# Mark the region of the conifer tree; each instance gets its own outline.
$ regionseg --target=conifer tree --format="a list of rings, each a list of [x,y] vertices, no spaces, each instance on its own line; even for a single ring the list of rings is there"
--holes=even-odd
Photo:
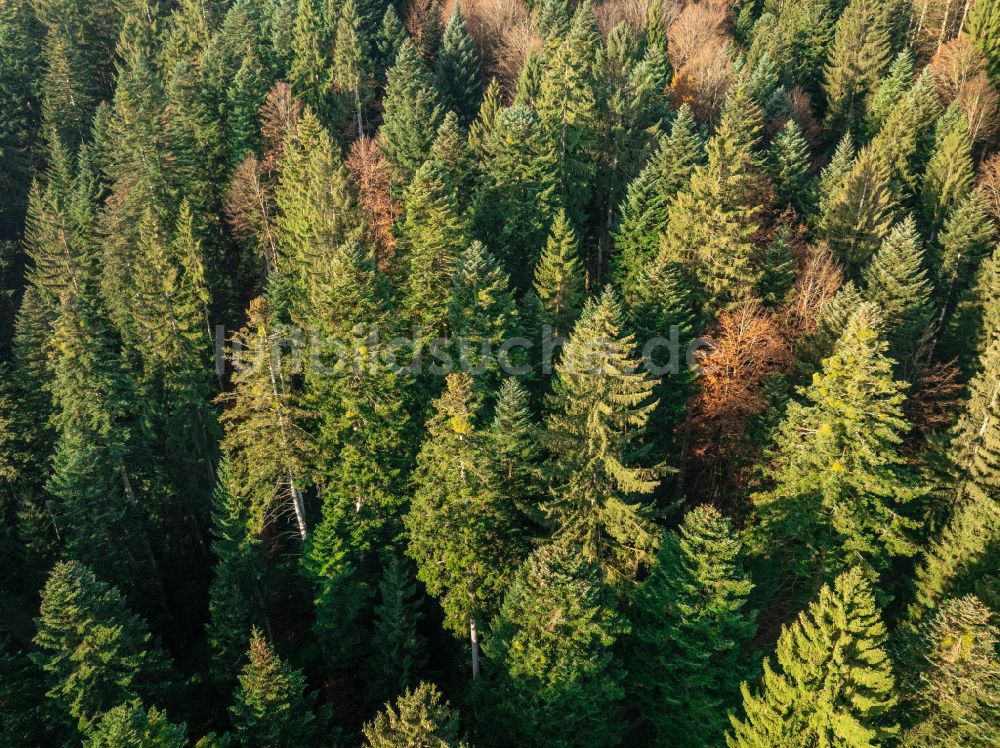
[[[535,107],[543,129],[554,146],[556,158],[558,193],[572,223],[577,230],[584,230],[586,223],[586,211],[591,198],[591,184],[594,174],[599,124],[600,101],[599,68],[600,33],[589,2],[584,2],[575,10],[568,33],[547,58]]]
[[[527,108],[532,109],[540,89],[543,67],[543,59],[537,50],[533,49],[528,52],[519,74],[517,86],[512,103],[512,107]]]
[[[617,254],[612,259],[612,279],[624,293],[628,292],[658,252],[661,236],[666,228],[670,201],[677,192],[686,185],[693,169],[702,160],[703,148],[690,107],[682,104],[671,127],[670,135],[663,139],[644,167],[628,187],[614,239]]]
[[[898,446],[909,427],[902,413],[906,384],[892,379],[893,361],[886,356],[887,345],[879,335],[879,312],[871,305],[861,305],[851,316],[831,355],[809,385],[799,391],[805,402],[791,401],[776,437],[772,462],[767,471],[775,487],[752,497],[762,517],[761,536],[772,550],[777,536],[788,540],[781,545],[781,564],[792,564],[792,573],[800,578],[829,578],[860,557],[882,570],[894,556],[911,556],[916,550],[911,535],[920,523],[906,513],[905,505],[924,493],[908,470]]]
[[[678,533],[667,532],[650,575],[636,594],[628,669],[641,700],[644,713],[656,727],[659,742],[665,745],[692,746],[717,744],[727,725],[725,708],[735,703],[740,682],[748,670],[741,651],[755,631],[754,614],[745,608],[752,584],[742,565],[742,548],[730,521],[709,505],[701,505],[687,513]]]
[[[234,683],[245,653],[246,642],[253,627],[258,623],[266,624],[262,610],[263,596],[259,581],[263,575],[263,553],[259,536],[251,524],[250,507],[227,460],[223,460],[219,467],[213,507],[213,538],[211,547],[215,560],[209,592],[209,621],[206,627],[207,636],[213,659],[212,674],[216,682],[228,686],[231,679]]]
[[[887,157],[869,146],[859,152],[850,170],[836,184],[825,199],[821,198],[820,232],[837,258],[843,262],[850,276],[866,263],[888,232],[893,222],[896,201],[890,185],[891,174]],[[824,182],[828,175],[824,172]]]
[[[460,125],[458,115],[450,110],[445,116],[435,136],[428,158],[439,172],[452,192],[460,212],[467,214],[472,209],[473,194],[477,185],[479,168],[467,144],[467,138]]]
[[[555,745],[601,746],[618,744],[622,728],[614,714],[623,695],[623,674],[611,651],[618,637],[627,631],[627,623],[619,613],[611,590],[603,584],[603,571],[572,543],[561,541],[537,549],[519,569],[509,587],[487,643],[487,655],[499,674],[499,720],[510,743],[526,741]]]
[[[258,533],[277,516],[291,508],[301,540],[306,540],[308,532],[303,494],[305,473],[311,446],[301,424],[305,414],[293,401],[289,393],[276,336],[266,300],[259,297],[250,303],[246,325],[234,338],[239,347],[231,352],[230,359],[237,367],[232,376],[233,390],[219,397],[219,401],[229,405],[221,418],[226,427],[221,449],[229,457],[234,480],[249,505],[250,527]]]
[[[770,171],[776,186],[781,204],[791,205],[802,214],[808,213],[810,205],[808,185],[810,165],[809,148],[795,119],[789,119],[784,127],[774,138],[769,153]]]
[[[611,580],[633,579],[640,563],[650,560],[656,539],[648,508],[639,497],[652,493],[658,484],[658,468],[634,466],[647,460],[643,443],[644,432],[656,404],[654,380],[642,367],[634,347],[634,337],[624,332],[621,307],[614,292],[608,288],[598,300],[589,299],[563,351],[548,402],[545,438],[549,452],[553,496],[545,508],[556,528],[557,535],[580,545],[587,559],[597,561]]]
[[[330,55],[332,48],[329,44],[332,40],[324,27],[324,20],[317,0],[296,0],[291,66],[288,73],[288,80],[296,97],[301,99],[323,122],[329,122],[332,114],[331,88],[333,83]]]
[[[646,56],[655,55],[665,60],[670,60],[667,27],[662,4],[652,4],[649,8],[644,29],[643,39]]]
[[[166,713],[154,707],[145,709],[140,701],[134,700],[119,705],[105,713],[95,727],[92,733],[84,743],[84,748],[144,748],[148,746],[162,746],[166,748],[184,748],[188,743],[185,724],[173,724],[169,722]]]
[[[40,651],[32,655],[32,659],[45,673],[50,688],[47,694],[66,714],[73,718],[83,733],[91,731],[101,716],[120,703],[136,698],[153,698],[165,692],[171,676],[169,660],[152,641],[145,621],[130,611],[118,590],[97,579],[89,568],[75,561],[56,563],[45,584],[34,642]]]
[[[404,291],[403,306],[412,325],[423,328],[422,333],[431,337],[442,331],[446,323],[449,289],[458,257],[467,244],[470,230],[468,217],[459,210],[449,179],[433,162],[427,161],[418,171],[412,182],[407,188],[403,198],[404,214],[399,229],[399,245],[408,265]]]
[[[850,131],[856,133],[862,125],[868,99],[874,92],[890,60],[890,32],[887,6],[880,0],[851,0],[838,19],[826,66],[824,87],[828,103],[826,122],[829,131],[837,135]]]
[[[418,577],[425,585],[429,593],[438,597],[445,612],[445,624],[456,633],[468,632],[471,649],[473,678],[479,675],[479,625],[492,610],[507,581],[509,571],[520,555],[521,539],[516,536],[512,509],[501,495],[497,478],[491,471],[486,434],[475,425],[476,406],[471,377],[464,373],[451,373],[447,379],[447,389],[434,404],[434,412],[427,424],[427,436],[418,456],[414,480],[416,488],[411,508],[405,519],[409,537],[408,553],[418,564]]]
[[[394,705],[387,704],[371,723],[366,724],[362,730],[370,748],[397,748],[401,746],[428,746],[434,748],[467,748],[467,744],[460,739],[460,726],[457,712],[451,709],[439,691],[433,684],[423,683],[413,689],[408,689],[399,696]]]
[[[389,70],[385,96],[383,100],[383,123],[379,132],[379,143],[391,166],[397,184],[404,186],[411,181],[426,157],[444,115],[440,94],[433,78],[425,68],[412,42],[407,40],[402,43],[393,67]]]
[[[854,139],[849,131],[839,141],[829,163],[822,169],[816,182],[817,202],[817,217],[820,218],[826,214],[841,184],[850,173],[856,154]]]
[[[584,301],[585,287],[584,271],[578,258],[578,244],[576,236],[564,210],[560,210],[556,215],[550,236],[535,271],[534,287],[542,304],[543,320],[552,327],[553,335],[564,336],[569,333],[581,310]]]
[[[994,79],[1000,78],[1000,9],[988,0],[974,0],[968,13],[963,31],[981,52],[987,63],[987,70]]]
[[[416,588],[406,564],[395,555],[391,555],[386,562],[379,585],[379,600],[374,609],[374,629],[372,639],[368,686],[370,698],[380,701],[402,692],[416,682],[418,673],[427,661],[426,642],[416,627],[423,617],[420,598],[416,597]]]
[[[495,389],[499,376],[499,354],[501,347],[511,336],[517,325],[517,312],[514,298],[509,289],[509,278],[493,257],[480,242],[474,241],[458,258],[452,280],[451,295],[448,304],[448,327],[457,361],[461,369],[474,375],[475,386],[479,392],[488,393]]]
[[[928,746],[939,744],[943,738],[956,744],[985,747],[996,744],[1000,737],[1000,720],[997,716],[1000,687],[1000,661],[995,654],[1000,632],[991,621],[992,611],[972,595],[947,600],[920,629],[917,646],[921,660],[905,683],[907,714],[916,724],[904,733],[903,739],[907,745]]]
[[[530,282],[530,270],[538,261],[560,204],[558,158],[536,114],[529,109],[517,108],[501,109],[488,131],[482,118],[491,102],[489,89],[479,117],[470,134],[470,144],[477,125],[482,121],[484,132],[480,156],[484,169],[483,185],[476,197],[476,235],[490,242],[511,273],[517,288],[526,288]]]
[[[944,313],[952,311],[957,298],[967,290],[975,276],[975,271],[989,253],[995,230],[993,223],[989,219],[986,201],[982,193],[977,190],[969,194],[955,206],[945,221],[936,246],[932,246],[928,265],[931,269],[937,301]]]
[[[229,165],[235,167],[251,152],[256,152],[260,145],[260,130],[259,111],[265,104],[267,92],[266,73],[256,55],[248,53],[243,58],[237,71],[225,93],[226,102],[225,137]]]
[[[460,4],[456,4],[445,28],[440,52],[436,62],[436,75],[443,104],[448,109],[455,112],[463,126],[469,126],[478,111],[482,86],[479,59],[462,14]]]
[[[953,514],[941,534],[929,547],[917,571],[915,600],[909,611],[910,619],[916,621],[928,610],[941,603],[945,597],[962,595],[995,584],[995,559],[1000,531],[1000,506],[995,495],[1000,484],[1000,334],[994,329],[991,342],[982,356],[980,373],[969,384],[970,398],[953,432],[949,459],[954,477],[951,485]]]
[[[709,163],[695,167],[688,188],[677,194],[670,206],[664,245],[667,259],[681,264],[697,283],[705,316],[709,316],[745,295],[759,281],[760,271],[755,255],[754,236],[759,228],[761,175],[757,155],[752,151],[759,136],[761,112],[745,83],[735,87],[727,100],[718,129],[706,146]]]
[[[354,0],[345,0],[342,6],[337,24],[333,62],[332,83],[345,97],[349,103],[346,109],[353,110],[358,134],[362,137],[365,133],[363,117],[372,94],[370,80],[373,72],[368,41],[363,32],[362,20],[359,16]]]
[[[315,694],[307,694],[305,679],[302,673],[284,663],[258,629],[254,628],[251,635],[247,655],[248,660],[239,677],[239,683],[230,712],[236,738],[241,745],[250,747],[307,745],[316,739],[320,727],[315,710]]]
[[[891,112],[901,99],[905,97],[913,84],[915,76],[913,54],[909,49],[905,49],[897,55],[868,102],[868,119],[869,129],[874,132],[878,132],[886,122]]]
[[[899,363],[903,373],[911,373],[921,339],[932,319],[931,289],[924,266],[924,251],[913,216],[909,216],[893,227],[865,270],[864,275],[865,288],[864,299],[879,305],[886,328],[889,355]]]
[[[924,223],[932,242],[943,226],[945,220],[971,189],[974,181],[974,168],[972,158],[972,144],[966,117],[957,106],[952,106],[939,121],[935,148],[926,169],[920,196]]]
[[[376,45],[378,52],[381,71],[386,71],[394,65],[402,45],[407,39],[407,33],[399,17],[395,7],[392,3],[388,3],[386,8],[376,40]],[[384,81],[384,75],[379,79]]]
[[[829,745],[862,746],[879,745],[891,740],[898,731],[890,716],[895,703],[893,669],[886,653],[886,632],[869,582],[858,566],[838,576],[832,588],[825,584],[816,600],[790,626],[783,629],[777,645],[776,668],[766,658],[760,688],[753,694],[745,682],[742,687],[744,718],[731,717],[733,727],[726,739],[731,748],[783,745]]]
[[[541,451],[539,441],[540,427],[534,422],[531,411],[528,391],[517,376],[510,376],[503,381],[496,396],[494,416],[489,428],[489,452],[494,470],[503,484],[506,492],[515,507],[528,522],[538,523],[541,518],[538,504],[542,492],[540,468]]]
[[[500,84],[496,78],[491,78],[485,89],[477,115],[469,127],[467,143],[470,150],[477,156],[481,156],[485,144],[493,132],[498,115],[502,109],[501,92]],[[532,109],[532,104],[514,104],[526,109]]]

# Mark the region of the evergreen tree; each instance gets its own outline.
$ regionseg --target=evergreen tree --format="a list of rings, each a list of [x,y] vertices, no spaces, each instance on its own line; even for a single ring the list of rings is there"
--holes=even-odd
[[[946,219],[936,246],[932,246],[928,263],[935,281],[936,300],[945,313],[952,311],[957,298],[967,290],[975,276],[975,271],[989,253],[995,229],[989,218],[986,201],[982,193],[978,190],[971,193],[957,204]]]
[[[650,560],[655,546],[655,531],[647,508],[638,497],[652,493],[658,484],[659,468],[633,466],[647,459],[642,437],[657,403],[654,395],[655,381],[642,367],[634,347],[634,336],[624,333],[621,306],[610,288],[597,300],[588,301],[557,366],[552,393],[549,397],[545,439],[549,452],[553,496],[545,508],[556,528],[557,535],[579,544],[588,560],[598,561],[611,580],[633,579],[640,563]]]
[[[643,712],[656,728],[659,744],[683,746],[716,745],[726,728],[726,708],[732,706],[747,670],[741,651],[755,631],[754,614],[745,609],[752,584],[742,565],[742,548],[730,521],[706,504],[689,511],[677,533],[667,532],[650,575],[636,594],[628,669],[643,706]]]
[[[864,273],[865,299],[879,306],[887,330],[888,354],[900,364],[900,370],[907,374],[912,371],[919,345],[932,319],[931,290],[924,267],[924,252],[914,219],[910,215],[890,231],[879,250],[875,253]]]
[[[236,368],[232,376],[233,390],[220,396],[219,401],[230,405],[221,418],[227,430],[220,446],[229,459],[235,486],[239,486],[241,497],[249,506],[250,526],[253,532],[259,532],[290,506],[301,538],[306,540],[308,532],[303,494],[305,469],[308,464],[310,445],[301,425],[305,412],[295,405],[289,392],[276,335],[265,298],[257,298],[250,303],[246,326],[233,337],[236,346],[229,356]]]
[[[371,647],[372,655],[368,665],[369,671],[368,687],[370,696],[373,700],[380,701],[411,687],[416,682],[418,673],[427,661],[426,642],[416,627],[423,617],[420,600],[406,564],[395,555],[389,555],[379,585],[379,600],[374,609],[374,628]]]
[[[776,437],[772,463],[767,469],[775,488],[752,496],[763,521],[758,531],[768,549],[781,548],[781,565],[793,564],[793,573],[800,578],[824,579],[842,570],[859,556],[883,570],[893,556],[912,555],[917,550],[910,535],[920,524],[905,512],[905,505],[924,493],[908,470],[898,446],[909,427],[902,414],[906,384],[892,379],[893,363],[878,332],[879,312],[870,305],[862,305],[852,314],[838,342],[809,387],[799,390],[806,403],[791,401]],[[788,541],[775,546],[775,537],[784,537]]]
[[[534,287],[542,304],[544,322],[552,326],[553,336],[563,336],[569,333],[582,307],[586,290],[584,273],[578,258],[578,244],[576,236],[564,210],[560,210],[556,215],[551,234],[535,271]]]
[[[441,50],[436,62],[436,72],[438,84],[444,106],[457,114],[463,126],[469,126],[478,111],[482,86],[479,60],[459,4],[456,4],[445,28]]]
[[[974,168],[972,158],[972,144],[966,117],[957,107],[951,107],[939,122],[935,148],[926,169],[920,195],[924,224],[932,241],[943,226],[945,220],[971,189],[974,181]]]
[[[379,132],[379,143],[392,168],[396,183],[402,187],[410,182],[425,159],[444,115],[440,95],[433,78],[426,70],[412,42],[406,39],[401,46],[392,69],[388,73],[388,79],[383,105],[383,123]]]
[[[838,576],[832,588],[826,584],[807,611],[800,612],[796,622],[782,630],[776,650],[777,670],[766,660],[759,692],[753,694],[744,682],[742,687],[744,719],[731,718],[733,729],[727,736],[728,746],[819,745],[871,746],[892,740],[898,729],[889,716],[895,703],[893,669],[885,651],[886,634],[870,585],[859,566]]]
[[[419,53],[428,69],[433,70],[443,44],[443,22],[440,5],[436,2],[429,2],[425,7],[427,12],[422,19],[422,24],[419,35]]]
[[[479,157],[482,153],[485,143],[493,132],[497,118],[502,108],[500,85],[496,78],[491,78],[487,85],[476,117],[470,125],[467,143],[470,150]],[[532,109],[531,104],[521,108]]]
[[[400,695],[394,706],[387,703],[384,709],[371,723],[364,725],[363,732],[369,748],[397,748],[401,746],[426,746],[430,748],[468,748],[460,738],[460,728],[458,714],[450,708],[434,684],[422,683],[414,689],[408,689]]]
[[[135,698],[154,697],[165,692],[170,680],[171,668],[166,656],[153,644],[145,622],[130,611],[118,590],[97,579],[90,569],[75,561],[56,563],[45,584],[34,642],[40,651],[32,655],[32,661],[45,672],[50,688],[47,694],[64,712],[75,720],[82,733],[88,733],[95,728],[98,720],[118,704]]]
[[[515,574],[487,642],[487,656],[498,671],[499,683],[497,726],[502,726],[509,744],[524,742],[558,746],[606,746],[619,744],[622,728],[615,713],[624,694],[622,686],[623,674],[611,651],[618,637],[627,631],[627,623],[618,611],[612,592],[603,583],[603,573],[597,564],[586,559],[580,548],[564,541],[538,548]]]
[[[520,71],[516,91],[512,103],[513,107],[533,109],[540,89],[543,69],[543,59],[537,50],[533,49],[528,52]]]
[[[399,17],[395,7],[392,3],[388,3],[382,21],[381,27],[376,38],[376,45],[379,57],[380,69],[384,71],[392,67],[395,63],[400,50],[407,38],[407,33]],[[383,76],[380,80],[385,80]]]
[[[341,9],[336,31],[335,48],[333,59],[332,82],[349,103],[345,109],[353,110],[358,134],[363,136],[365,132],[364,123],[364,114],[372,96],[371,79],[373,72],[373,65],[367,39],[364,35],[362,25],[354,0],[345,0]]]
[[[837,21],[834,36],[826,66],[824,87],[828,103],[826,122],[829,131],[838,136],[849,131],[857,134],[863,123],[867,102],[876,89],[885,70],[890,62],[890,21],[886,4],[880,0],[851,0]]]
[[[980,51],[986,60],[988,73],[996,79],[1000,76],[1000,9],[988,0],[974,0],[968,13],[963,31]]]
[[[810,207],[808,183],[811,164],[808,146],[795,119],[789,119],[784,127],[773,140],[769,153],[770,171],[778,192],[778,196],[782,204],[791,205],[802,214],[808,213]]]
[[[95,727],[94,731],[84,743],[85,748],[151,748],[156,745],[165,748],[183,748],[189,744],[184,723],[176,725],[169,722],[165,713],[153,707],[146,710],[138,700],[116,706],[105,713]]]
[[[405,520],[409,536],[408,554],[418,563],[418,577],[425,585],[429,593],[438,597],[445,612],[445,624],[456,633],[469,631],[473,677],[479,674],[479,624],[491,611],[504,587],[510,570],[520,554],[521,539],[516,536],[512,509],[500,494],[497,477],[491,472],[486,434],[475,426],[476,408],[471,378],[465,373],[451,373],[447,379],[447,389],[434,404],[434,412],[427,424],[427,436],[418,456],[414,480],[416,486],[413,501]]]
[[[758,283],[760,274],[754,238],[759,228],[761,176],[757,156],[753,150],[759,136],[761,112],[743,83],[732,91],[726,103],[718,129],[707,145],[708,164],[695,166],[688,188],[677,194],[669,207],[669,217],[663,241],[667,259],[681,264],[693,277],[693,286],[699,288],[704,314],[710,316],[743,296]]]
[[[686,185],[693,169],[702,160],[703,148],[690,107],[682,104],[671,127],[670,135],[662,141],[638,176],[629,184],[614,239],[617,255],[612,258],[612,280],[626,295],[658,252],[661,236],[666,228],[670,201],[678,191]]]
[[[940,745],[943,738],[956,744],[983,747],[995,745],[1000,738],[1000,719],[997,715],[1000,689],[1000,664],[996,652],[1000,631],[991,621],[992,611],[973,596],[947,600],[920,629],[917,647],[921,660],[905,683],[907,715],[916,724],[902,736],[907,745],[920,746]]]
[[[324,26],[324,18],[317,0],[296,0],[291,66],[288,73],[288,80],[295,96],[299,98],[323,121],[329,123],[333,113],[331,92],[333,71],[330,58],[331,40]]]
[[[867,261],[887,234],[894,220],[895,199],[890,186],[891,173],[887,159],[882,153],[866,146],[858,155],[849,171],[839,180],[825,199],[821,195],[820,233],[827,241],[835,256],[844,263],[849,275],[856,273]],[[824,172],[824,182],[828,183],[827,178],[835,175]]]
[[[259,630],[254,628],[251,635],[246,664],[239,677],[239,682],[230,711],[235,734],[240,745],[250,747],[279,746],[288,747],[311,744],[318,736],[319,726],[314,704],[315,695],[306,693],[305,679],[301,672],[289,666],[281,660]]]
[[[506,493],[516,508],[527,521],[536,523],[541,519],[538,504],[542,491],[540,469],[541,450],[538,442],[540,429],[533,420],[529,399],[529,393],[518,377],[510,376],[503,381],[497,394],[494,416],[489,428],[489,453],[495,472],[504,485]]]
[[[913,84],[915,75],[913,55],[909,49],[905,49],[898,54],[868,101],[868,119],[869,129],[874,132],[878,132],[885,124],[890,114],[900,100],[906,96]]]
[[[826,214],[842,183],[850,173],[856,154],[854,140],[850,132],[846,132],[840,140],[829,163],[822,169],[816,182],[817,202],[817,217],[820,218]]]
[[[919,620],[926,611],[941,603],[945,597],[977,592],[988,599],[987,587],[996,583],[995,560],[1000,529],[1000,505],[996,498],[1000,480],[1000,349],[1000,334],[994,329],[991,342],[982,357],[980,373],[969,384],[970,398],[953,432],[949,459],[954,477],[951,485],[953,514],[941,534],[928,548],[916,575],[916,596],[909,612],[911,620]]]

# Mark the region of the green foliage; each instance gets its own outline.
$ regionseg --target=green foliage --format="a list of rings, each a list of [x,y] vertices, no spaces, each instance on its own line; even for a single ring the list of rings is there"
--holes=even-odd
[[[602,569],[571,543],[559,542],[538,548],[516,572],[487,642],[487,655],[498,672],[498,718],[495,726],[502,730],[510,745],[521,741],[556,746],[605,746],[618,744],[622,728],[615,714],[624,694],[622,670],[611,653],[617,638],[627,631],[627,623],[619,613],[612,592],[604,585]]]
[[[752,496],[762,520],[759,537],[769,549],[781,547],[779,565],[792,568],[798,578],[826,579],[852,564],[859,556],[879,569],[885,569],[893,556],[915,554],[916,548],[911,534],[920,524],[904,510],[906,505],[924,493],[909,471],[899,446],[909,427],[902,414],[906,384],[893,379],[893,361],[886,356],[887,344],[879,337],[879,312],[870,305],[863,305],[853,312],[831,356],[823,361],[821,372],[814,374],[811,385],[798,391],[805,402],[791,401],[776,437],[772,461],[767,470],[775,488]],[[776,547],[775,537],[787,539]]]
[[[972,145],[966,116],[956,107],[951,107],[939,122],[935,147],[925,173],[920,197],[924,224],[932,240],[943,226],[945,220],[971,189],[974,181],[974,168],[972,158]]]
[[[460,727],[457,713],[449,707],[439,691],[433,684],[422,683],[414,689],[408,689],[401,694],[394,705],[387,704],[371,723],[364,725],[363,732],[370,748],[397,748],[401,746],[425,746],[429,748],[466,748],[466,743],[460,739]]]
[[[649,507],[639,497],[653,493],[659,482],[659,467],[636,467],[636,463],[648,462],[648,448],[642,437],[656,405],[655,381],[641,366],[633,336],[624,332],[621,305],[610,288],[597,300],[588,300],[557,365],[548,405],[545,442],[549,452],[553,496],[545,508],[556,528],[556,534],[579,545],[588,560],[597,561],[611,580],[633,579],[640,564],[651,559],[656,540]]]
[[[436,66],[436,76],[443,104],[448,109],[457,113],[462,124],[468,127],[478,111],[482,85],[479,59],[459,4],[456,4],[445,28],[440,52],[437,57]]]
[[[332,83],[346,100],[346,109],[354,111],[358,134],[363,135],[365,131],[363,123],[365,111],[373,95],[372,85],[373,65],[369,44],[362,27],[362,20],[359,16],[354,0],[345,0],[341,9],[336,31],[332,73]]]
[[[568,334],[582,307],[586,290],[584,272],[578,257],[578,244],[576,236],[564,210],[560,210],[556,215],[551,234],[535,271],[534,287],[542,304],[544,323],[551,325],[554,336],[562,336]]]
[[[167,691],[171,674],[171,667],[165,655],[152,642],[145,621],[130,611],[118,590],[97,579],[89,568],[74,561],[56,563],[42,591],[41,607],[34,641],[39,650],[31,659],[45,672],[49,687],[47,696],[87,734],[94,730],[101,717],[119,704],[135,698],[154,697]]]
[[[733,729],[726,737],[730,748],[781,745],[817,745],[872,746],[891,741],[898,731],[890,716],[895,703],[893,669],[885,651],[886,633],[870,585],[859,566],[840,574],[832,587],[825,585],[807,611],[800,612],[796,621],[781,631],[776,654],[777,670],[766,658],[760,689],[752,694],[745,682],[742,687],[744,718],[731,717]]]
[[[147,711],[138,700],[116,706],[104,714],[91,735],[84,743],[85,748],[151,748],[155,747],[174,748],[183,748],[188,745],[185,724],[175,725],[167,721],[167,715],[162,711],[152,707]]]
[[[295,17],[292,44],[292,58],[288,79],[294,93],[323,121],[329,122],[332,114],[331,88],[333,84],[333,71],[330,58],[332,49],[317,0],[297,0],[295,4]]]
[[[645,715],[656,727],[659,744],[683,746],[716,745],[727,725],[726,709],[733,704],[740,683],[749,672],[742,651],[755,629],[754,614],[746,610],[746,602],[753,585],[742,567],[742,548],[730,521],[706,504],[689,511],[677,532],[667,532],[650,575],[635,595],[635,610],[628,658],[628,670]]]
[[[1000,76],[1000,9],[988,0],[975,0],[968,12],[963,32],[975,45],[986,59],[988,71],[995,80]]]
[[[279,746],[287,748],[310,744],[316,739],[320,728],[314,706],[315,696],[306,692],[305,679],[301,672],[289,666],[281,660],[259,630],[254,628],[251,634],[246,664],[239,677],[239,683],[230,712],[235,735],[240,745],[249,747]]]
[[[773,140],[769,153],[770,173],[777,187],[779,199],[783,205],[791,205],[802,214],[808,212],[810,206],[809,181],[809,173],[811,166],[808,146],[798,125],[793,119],[789,119],[784,127]]]

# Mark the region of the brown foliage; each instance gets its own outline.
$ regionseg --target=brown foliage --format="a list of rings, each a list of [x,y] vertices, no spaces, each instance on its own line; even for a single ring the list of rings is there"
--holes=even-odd
[[[531,49],[541,47],[541,40],[536,33],[525,5],[521,0],[462,0],[461,5],[470,34],[476,44],[486,75],[497,77],[505,91],[513,91],[519,76],[521,67]],[[445,18],[450,15],[452,4],[458,0],[449,0],[442,11]]]
[[[799,258],[796,280],[788,303],[782,310],[783,329],[788,340],[792,343],[815,330],[817,319],[822,309],[836,294],[843,283],[843,268],[834,258],[825,243],[808,248],[804,257]]]
[[[986,72],[981,72],[964,84],[957,96],[957,103],[967,117],[973,142],[989,142],[997,133],[1000,128],[1000,97]]]
[[[266,182],[264,164],[253,154],[249,154],[234,171],[223,204],[228,223],[237,239],[255,247],[263,261],[265,270],[268,274],[274,269],[277,257],[277,241],[273,226],[273,221],[276,210],[273,188]]]
[[[668,36],[671,61],[676,70],[684,67],[697,56],[701,55],[707,50],[713,50],[722,46],[728,38],[727,25],[729,13],[725,3],[714,2],[688,4],[669,27]]]
[[[823,140],[823,131],[821,123],[815,117],[810,96],[801,86],[795,86],[789,92],[791,116],[803,131],[803,136],[814,153]]]
[[[918,368],[914,375],[914,381],[911,396],[907,401],[907,408],[910,421],[919,432],[926,433],[946,429],[952,424],[955,415],[960,409],[964,388],[961,381],[959,368],[953,360],[949,362],[933,362]]]
[[[1000,151],[989,157],[980,167],[978,178],[979,188],[986,197],[989,205],[990,212],[996,220],[1000,223]]]
[[[278,171],[283,157],[285,140],[288,133],[296,127],[302,110],[302,102],[293,97],[290,85],[284,82],[278,82],[269,92],[260,110],[261,120],[261,134],[264,141],[264,150],[263,171],[270,173]]]
[[[725,44],[730,40],[729,25],[730,5],[724,0],[710,0],[709,2],[693,3],[684,7],[670,26],[668,32],[671,59],[675,72],[672,89],[677,102],[688,103],[698,120],[707,121],[715,118],[733,81],[733,66]]]
[[[940,51],[946,43],[958,34],[973,0],[910,0],[911,7],[912,29],[911,33],[914,45],[922,59],[926,59]]]
[[[985,70],[986,61],[977,47],[963,37],[955,39],[943,45],[931,61],[930,67],[937,91],[944,103],[948,104],[956,98],[964,85]]]
[[[376,140],[369,137],[361,137],[353,142],[346,163],[358,193],[359,204],[366,220],[366,226],[369,236],[379,249],[380,266],[385,267],[390,264],[395,248],[395,239],[392,232],[392,226],[400,214],[400,207],[391,195],[391,170]]]

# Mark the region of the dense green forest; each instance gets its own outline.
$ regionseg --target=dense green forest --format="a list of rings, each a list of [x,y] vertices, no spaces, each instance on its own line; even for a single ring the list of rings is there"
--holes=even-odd
[[[261,747],[654,746],[755,748],[1000,745],[1000,1],[964,0],[0,0],[0,746]]]

